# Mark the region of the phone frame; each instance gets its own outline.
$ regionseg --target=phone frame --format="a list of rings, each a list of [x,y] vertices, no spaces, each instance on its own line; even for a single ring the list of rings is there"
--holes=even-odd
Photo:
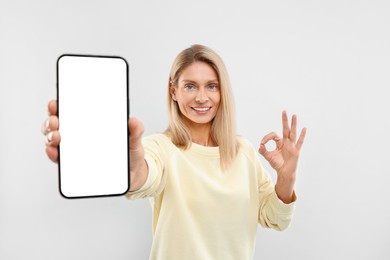
[[[61,58],[69,56],[70,57],[76,57],[99,58],[110,58],[119,59],[123,60],[126,66],[126,93],[127,97],[126,106],[127,111],[126,113],[127,117],[126,120],[128,121],[130,113],[129,84],[129,67],[128,62],[124,58],[120,56],[84,54],[76,54],[66,53],[59,56],[56,63],[56,88],[57,110],[57,115],[60,121],[60,95],[59,90],[60,72],[59,63]],[[127,184],[127,188],[124,192],[120,193],[106,194],[93,195],[79,196],[68,196],[63,193],[61,187],[61,166],[60,143],[58,149],[58,165],[59,181],[58,183],[59,187],[59,191],[62,196],[67,199],[97,198],[105,197],[109,197],[122,196],[128,192],[131,184],[130,179],[130,157],[129,150],[130,149],[129,138],[130,132],[127,126]]]

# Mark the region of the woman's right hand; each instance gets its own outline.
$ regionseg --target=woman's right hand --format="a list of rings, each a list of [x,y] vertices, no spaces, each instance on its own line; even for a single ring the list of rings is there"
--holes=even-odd
[[[59,131],[58,132],[59,126],[59,122],[57,114],[58,108],[57,101],[55,100],[51,100],[48,104],[48,110],[49,116],[45,121],[43,124],[42,128],[42,132],[45,136],[46,148],[46,153],[49,159],[57,164],[58,160],[58,146],[60,142],[61,138]]]
[[[130,171],[131,185],[130,190],[133,191],[138,190],[146,181],[148,174],[148,167],[144,158],[145,156],[144,148],[142,144],[142,135],[144,131],[144,127],[141,121],[132,116],[128,121],[128,125],[130,134],[129,140],[130,144]],[[49,117],[45,121],[42,127],[42,131],[45,136],[46,146],[46,154],[51,161],[58,163],[58,148],[61,138],[59,131],[59,120],[57,115],[58,107],[56,100],[51,100],[48,104]]]

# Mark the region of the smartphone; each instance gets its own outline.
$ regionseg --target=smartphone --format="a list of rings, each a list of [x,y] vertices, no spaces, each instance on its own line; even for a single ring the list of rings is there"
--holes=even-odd
[[[129,108],[129,69],[127,61],[121,57],[109,56],[83,55],[64,54],[57,59],[57,95],[60,139],[58,167],[59,173],[59,187],[61,195],[67,198],[84,198],[122,195],[126,193],[130,187],[129,168],[129,132],[128,128]]]

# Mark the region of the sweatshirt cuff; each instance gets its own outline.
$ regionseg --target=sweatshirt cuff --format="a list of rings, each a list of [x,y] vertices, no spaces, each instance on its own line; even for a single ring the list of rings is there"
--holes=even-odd
[[[286,204],[281,200],[278,197],[276,191],[275,191],[271,194],[270,199],[272,202],[272,206],[273,204],[277,211],[278,212],[285,214],[290,214],[294,212],[296,202],[297,198],[295,191],[293,193],[293,200],[291,203],[287,204]]]
[[[157,166],[153,158],[153,157],[148,154],[145,154],[145,160],[148,166],[148,174],[147,178],[145,182],[141,188],[135,191],[127,192],[126,197],[129,199],[133,199],[140,198],[144,197],[144,196],[143,192],[150,188],[155,180],[156,179],[158,170],[157,171]]]

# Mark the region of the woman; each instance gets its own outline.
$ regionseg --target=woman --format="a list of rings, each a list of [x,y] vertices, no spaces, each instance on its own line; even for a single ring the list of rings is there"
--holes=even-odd
[[[293,115],[290,127],[286,112],[282,112],[283,134],[282,138],[273,132],[265,136],[260,143],[259,153],[270,163],[277,173],[277,181],[274,186],[269,175],[264,169],[254,148],[247,140],[236,135],[234,126],[233,101],[228,75],[222,60],[213,50],[201,45],[194,45],[179,54],[172,67],[168,85],[168,98],[169,126],[165,132],[142,138],[143,124],[135,118],[129,118],[130,142],[130,166],[131,188],[125,196],[129,199],[150,197],[153,208],[153,229],[154,237],[150,259],[235,259],[252,259],[258,224],[278,230],[286,229],[291,220],[296,200],[294,186],[299,153],[305,138],[306,129],[304,127],[297,141],[297,118]],[[52,100],[49,104],[50,117],[45,127],[47,143],[46,151],[49,158],[56,163],[58,157],[58,145],[61,139],[58,131],[57,104]],[[269,141],[274,141],[277,148],[273,151],[268,151],[265,146]]]

